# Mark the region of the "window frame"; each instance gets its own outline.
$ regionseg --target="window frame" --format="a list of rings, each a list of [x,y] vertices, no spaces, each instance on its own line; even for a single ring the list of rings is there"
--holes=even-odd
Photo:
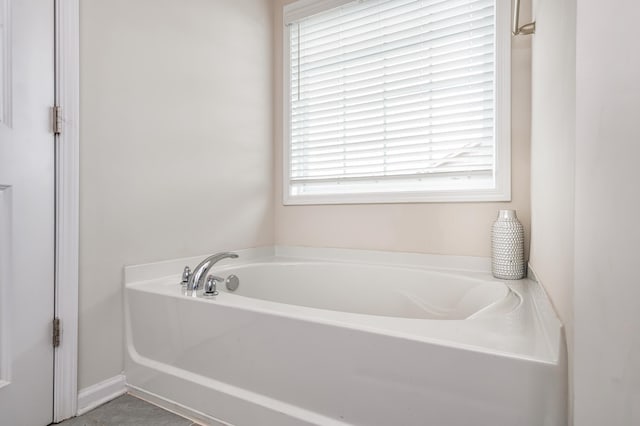
[[[511,201],[511,32],[510,28],[511,10],[511,2],[507,0],[494,0],[496,5],[495,16],[495,77],[494,82],[495,104],[495,120],[494,124],[495,138],[495,160],[494,177],[495,187],[490,189],[448,190],[404,192],[383,192],[336,194],[290,195],[291,106],[290,43],[288,23],[349,3],[355,0],[298,0],[283,7],[282,47],[283,57],[283,108],[282,199],[283,205],[366,204],[403,203],[493,202],[500,201]]]

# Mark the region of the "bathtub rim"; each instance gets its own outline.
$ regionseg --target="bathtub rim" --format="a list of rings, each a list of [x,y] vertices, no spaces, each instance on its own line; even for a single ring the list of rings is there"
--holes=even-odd
[[[217,250],[221,251],[231,251],[240,255],[239,259],[224,259],[215,265],[222,266],[234,264],[238,265],[255,261],[259,259],[266,259],[275,257],[294,260],[322,260],[343,263],[357,263],[390,266],[410,267],[458,274],[463,273],[491,273],[491,263],[490,258],[483,257],[430,254],[411,252],[400,252],[336,248],[321,248],[297,246],[282,246],[276,245],[232,250]],[[142,281],[160,277],[179,276],[186,265],[195,266],[212,253],[200,255],[124,266],[124,283]],[[505,280],[499,280],[506,283],[511,281]]]

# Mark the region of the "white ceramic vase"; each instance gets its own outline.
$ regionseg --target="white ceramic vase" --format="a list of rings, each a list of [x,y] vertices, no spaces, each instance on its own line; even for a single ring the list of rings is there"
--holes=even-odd
[[[525,275],[524,243],[524,229],[522,224],[518,221],[515,210],[500,210],[497,218],[492,227],[492,272],[494,277],[502,279],[513,280],[523,279]]]

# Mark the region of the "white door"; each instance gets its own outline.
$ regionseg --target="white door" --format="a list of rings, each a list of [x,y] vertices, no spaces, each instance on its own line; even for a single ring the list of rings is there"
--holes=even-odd
[[[51,130],[50,109],[54,101],[54,2],[50,0],[0,0],[0,426],[41,426],[51,424],[53,404],[53,365],[52,326],[54,299],[54,136]]]

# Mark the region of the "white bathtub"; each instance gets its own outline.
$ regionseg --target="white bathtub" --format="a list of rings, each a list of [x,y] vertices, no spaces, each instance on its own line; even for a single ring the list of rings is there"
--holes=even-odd
[[[125,373],[129,387],[134,393],[206,423],[220,422],[239,426],[298,425],[423,425],[564,426],[566,422],[566,369],[561,327],[538,284],[529,280],[509,282],[491,279],[486,260],[328,249],[277,248],[240,251],[240,259],[225,260],[214,268],[217,276],[238,275],[241,286],[233,293],[220,286],[220,294],[210,300],[191,296],[177,284],[183,264],[195,265],[200,258],[129,267],[125,271],[127,356]]]

